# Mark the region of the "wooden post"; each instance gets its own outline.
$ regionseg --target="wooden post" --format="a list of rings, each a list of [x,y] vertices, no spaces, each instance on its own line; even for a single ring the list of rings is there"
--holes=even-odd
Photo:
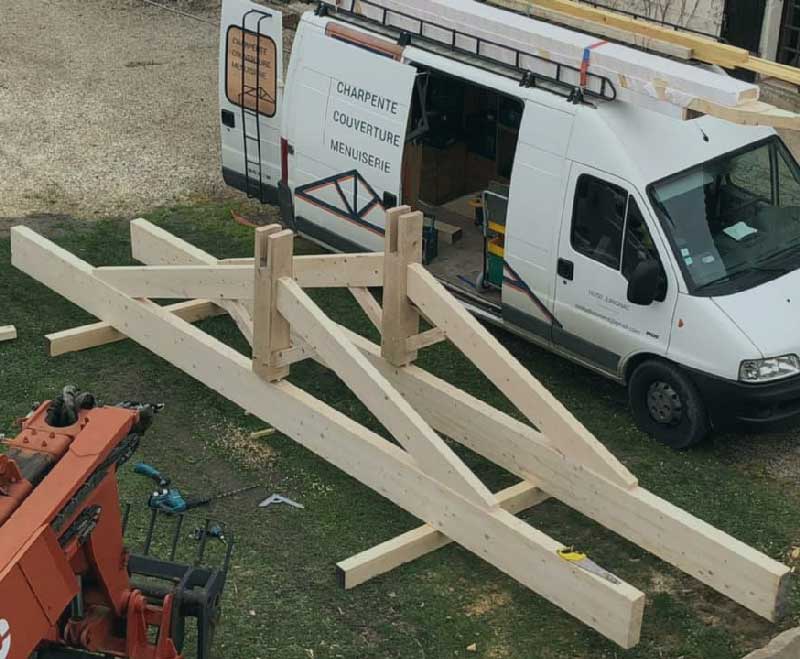
[[[278,365],[275,353],[291,348],[290,325],[277,309],[277,287],[280,277],[293,277],[293,231],[281,229],[280,225],[271,225],[256,229],[255,236],[255,275],[254,286],[253,339],[252,366],[255,373],[267,381],[276,381],[287,377],[289,373],[289,365]]]
[[[418,211],[412,213],[407,205],[387,210],[385,240],[382,329],[382,356],[394,366],[403,366],[415,361],[418,351],[408,349],[408,338],[419,334],[419,314],[407,296],[407,273],[409,263],[422,263],[422,234],[423,214]]]

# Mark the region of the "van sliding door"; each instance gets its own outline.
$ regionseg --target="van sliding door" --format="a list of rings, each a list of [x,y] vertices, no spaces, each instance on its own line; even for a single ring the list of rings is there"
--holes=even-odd
[[[283,68],[282,51],[282,14],[269,7],[244,0],[223,0],[221,21],[219,65],[219,92],[223,177],[227,183],[262,201],[277,201],[277,185],[280,179],[280,124]]]
[[[327,19],[306,17],[302,22],[294,47],[292,77],[287,104],[289,135],[292,155],[289,162],[289,184],[293,191],[295,221],[299,231],[337,250],[348,251],[383,249],[384,217],[384,194],[400,199],[402,159],[416,69],[399,61],[402,49],[395,44]]]

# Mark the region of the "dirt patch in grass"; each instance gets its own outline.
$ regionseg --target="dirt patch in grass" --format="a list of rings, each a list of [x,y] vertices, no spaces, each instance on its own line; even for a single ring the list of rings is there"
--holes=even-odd
[[[490,614],[494,614],[500,609],[507,606],[511,603],[512,599],[511,593],[507,591],[494,589],[489,592],[480,595],[478,599],[468,604],[465,608],[465,612],[468,617],[475,616],[484,616]]]

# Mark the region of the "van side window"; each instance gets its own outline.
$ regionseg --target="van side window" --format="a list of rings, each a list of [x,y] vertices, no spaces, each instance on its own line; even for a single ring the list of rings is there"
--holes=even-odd
[[[627,200],[627,192],[620,187],[586,174],[579,177],[576,187],[571,233],[571,243],[575,250],[617,271],[620,266],[621,247]]]
[[[658,254],[644,219],[633,196],[629,196],[628,210],[623,252],[622,267],[622,274],[628,280],[638,264],[648,260],[659,260]]]

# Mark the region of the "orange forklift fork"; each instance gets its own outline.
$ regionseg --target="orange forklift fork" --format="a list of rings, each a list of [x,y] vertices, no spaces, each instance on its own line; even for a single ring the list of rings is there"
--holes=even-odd
[[[124,528],[116,476],[118,468],[135,452],[144,429],[139,417],[144,408],[102,407],[77,410],[75,422],[65,427],[50,426],[45,419],[51,403],[42,404],[22,422],[21,434],[7,443],[8,452],[0,457],[0,651],[4,659],[88,657],[88,652],[131,659],[182,659],[184,617],[195,616],[204,644],[198,651],[198,659],[207,659],[210,642],[208,625],[215,623],[230,556],[229,546],[223,570],[210,570],[128,554],[123,541]],[[167,584],[156,592],[145,592],[134,584],[137,563],[147,568],[146,576],[164,579]],[[198,602],[205,607],[198,616]]]

